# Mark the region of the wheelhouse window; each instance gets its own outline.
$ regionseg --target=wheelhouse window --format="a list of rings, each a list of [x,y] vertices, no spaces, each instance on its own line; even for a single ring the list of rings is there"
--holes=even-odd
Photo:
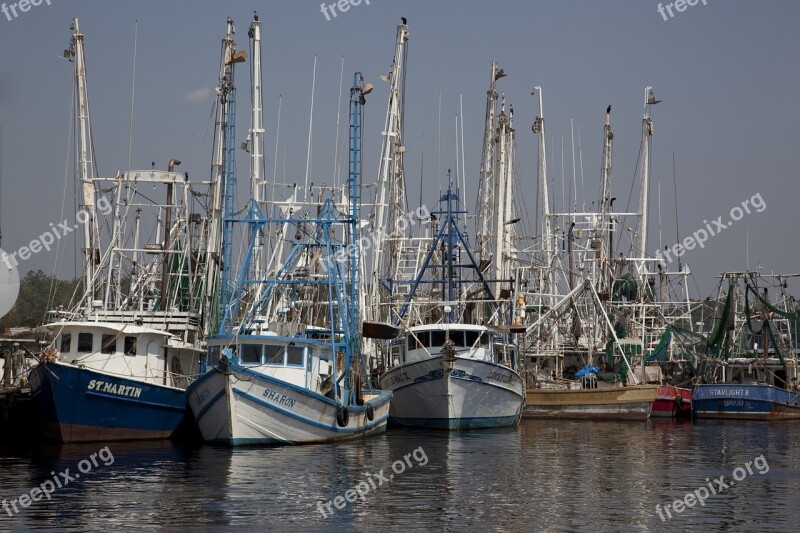
[[[452,331],[452,329],[449,333],[449,337],[456,347],[461,347],[465,346],[464,339],[464,331]]]
[[[106,354],[113,354],[116,350],[116,335],[102,335],[101,353]]]
[[[71,342],[72,336],[69,332],[65,334],[62,334],[61,339],[60,350],[63,354],[71,351]]]
[[[434,348],[439,348],[445,345],[446,339],[446,331],[431,331],[431,342],[430,346]]]
[[[242,345],[240,348],[241,359],[242,363],[247,364],[261,364],[261,345]]]
[[[124,339],[124,351],[125,355],[133,356],[137,354],[136,337],[132,336],[126,336]]]
[[[304,349],[300,347],[289,346],[287,349],[287,366],[303,366]]]
[[[93,333],[79,333],[78,340],[78,345],[77,349],[79,353],[87,353],[92,352],[93,348]]]
[[[213,362],[219,361],[220,357],[221,350],[220,346],[213,346],[209,348],[209,356]]]
[[[481,335],[481,331],[465,331],[465,341],[466,339],[465,345],[470,348],[478,345],[478,340]]]
[[[265,346],[265,358],[266,364],[271,365],[283,365],[284,348],[281,346]]]
[[[409,337],[408,341],[409,345],[409,350],[421,349],[421,348],[430,346],[430,337],[428,331],[422,331],[418,332],[414,332],[414,335]]]

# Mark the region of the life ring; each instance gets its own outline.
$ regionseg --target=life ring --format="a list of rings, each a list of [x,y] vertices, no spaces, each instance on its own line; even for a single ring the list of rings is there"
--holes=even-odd
[[[336,416],[337,424],[341,427],[347,427],[349,420],[349,412],[345,406],[341,406],[337,411]]]
[[[368,403],[366,405],[366,416],[369,421],[373,421],[374,419],[374,409],[372,404]]]

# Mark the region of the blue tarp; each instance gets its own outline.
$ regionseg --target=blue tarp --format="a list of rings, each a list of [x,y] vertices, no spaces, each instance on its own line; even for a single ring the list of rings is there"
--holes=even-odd
[[[588,374],[600,374],[600,369],[594,366],[586,366],[576,372],[575,377],[579,378],[583,377]]]

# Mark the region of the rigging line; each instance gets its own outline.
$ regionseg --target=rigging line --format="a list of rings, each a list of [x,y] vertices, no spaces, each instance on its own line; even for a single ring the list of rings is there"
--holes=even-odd
[[[68,118],[68,140],[65,158],[64,177],[64,184],[62,193],[61,214],[61,219],[63,220],[66,204],[66,198],[70,164],[70,157],[71,145],[73,138],[74,123],[73,118],[76,97],[75,92],[76,88],[74,83],[72,83],[72,93],[70,99]],[[58,266],[59,258],[64,258],[60,254],[60,249],[61,239],[57,239],[55,254],[53,265],[53,279],[51,279],[51,284],[49,301],[52,302],[50,308],[54,303],[58,286],[56,272],[58,272]]]
[[[629,190],[629,197],[626,204],[625,212],[629,212],[631,203],[633,190],[636,182],[636,177],[638,173],[639,165],[641,161],[642,155],[642,150],[644,142],[644,136],[640,140],[640,145],[639,152],[637,156],[637,160],[633,175],[632,180],[631,186]],[[623,239],[619,239],[615,248],[614,253],[618,252],[620,247],[621,241]],[[627,217],[622,217],[621,224],[624,224]],[[631,249],[633,248],[633,244],[631,242]],[[637,225],[634,231],[638,228],[638,222]]]

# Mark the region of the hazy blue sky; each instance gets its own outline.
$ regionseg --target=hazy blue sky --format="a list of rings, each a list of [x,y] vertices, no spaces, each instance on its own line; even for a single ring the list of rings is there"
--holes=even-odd
[[[179,158],[192,179],[208,178],[211,152],[210,113],[226,16],[236,20],[240,48],[247,49],[247,30],[254,8],[263,20],[268,169],[272,168],[278,97],[284,95],[278,176],[289,181],[304,181],[313,57],[318,55],[312,182],[331,181],[341,56],[345,57],[345,98],[355,70],[377,85],[366,110],[365,180],[374,178],[388,88],[379,78],[390,66],[399,17],[408,17],[410,32],[406,121],[407,168],[412,206],[418,204],[420,167],[424,134],[426,199],[436,192],[438,98],[442,93],[442,169],[455,168],[454,133],[459,94],[463,92],[468,205],[474,207],[489,64],[495,58],[510,75],[498,84],[515,108],[520,169],[531,211],[535,206],[536,144],[529,127],[538,112],[530,88],[543,86],[553,176],[560,205],[560,149],[564,137],[566,174],[571,177],[570,116],[580,127],[587,198],[594,200],[599,188],[603,114],[612,103],[615,140],[613,196],[627,199],[639,149],[643,88],[650,84],[663,103],[653,108],[654,125],[650,249],[658,245],[657,189],[660,178],[664,245],[676,242],[671,153],[677,153],[678,210],[682,237],[758,193],[767,205],[762,213],[752,213],[683,258],[690,264],[704,296],[713,288],[718,271],[746,267],[745,236],[749,232],[750,265],[784,273],[800,272],[797,224],[799,194],[797,156],[800,149],[800,113],[795,96],[800,88],[800,2],[780,1],[707,0],[665,21],[653,1],[423,1],[371,0],[327,22],[316,0],[287,0],[268,2],[53,0],[9,19],[0,13],[0,120],[3,126],[2,248],[13,252],[59,221],[67,159],[72,66],[60,57],[70,39],[69,19],[77,15],[85,35],[90,98],[98,169],[105,176],[127,167],[134,20],[138,20],[139,32],[132,167],[165,167],[170,158]],[[244,139],[249,124],[246,68],[240,74],[238,138]],[[42,252],[20,265],[21,274],[33,267],[52,272],[54,254]],[[246,177],[246,154],[241,153],[240,176]],[[64,278],[74,275],[72,266],[57,273]]]

